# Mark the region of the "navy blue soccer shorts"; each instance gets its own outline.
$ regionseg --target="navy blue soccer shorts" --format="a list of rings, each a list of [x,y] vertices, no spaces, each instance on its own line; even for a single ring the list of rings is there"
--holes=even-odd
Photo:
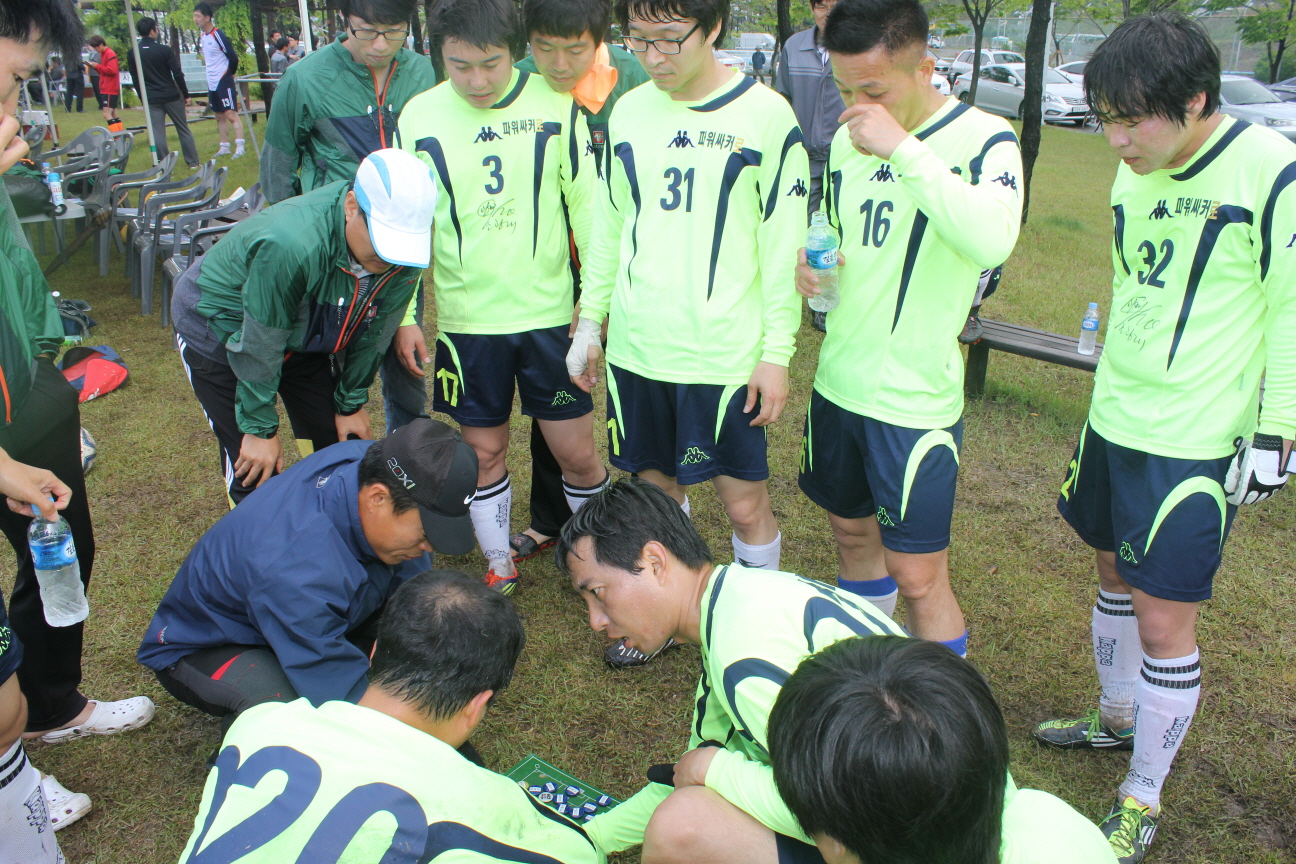
[[[842,408],[815,391],[812,395],[805,425],[799,480],[800,488],[811,500],[839,518],[856,519],[876,515],[884,547],[897,552],[918,554],[942,551],[949,543],[962,437],[962,420],[945,429],[915,429],[889,424]]]
[[[18,669],[21,664],[23,656],[23,647],[16,634],[9,625],[3,597],[0,594],[0,684],[6,682]]]
[[[440,333],[437,338],[435,358],[435,376],[432,380],[434,410],[447,414],[462,426],[495,428],[508,422],[512,410],[515,383],[521,398],[522,414],[542,420],[554,421],[575,419],[593,411],[592,397],[572,383],[566,368],[566,354],[571,344],[566,323],[558,326],[516,333],[491,335]]]
[[[212,111],[218,113],[229,111],[237,111],[237,103],[234,78],[229,75],[220,79],[217,88],[208,92],[208,104]]]
[[[1222,550],[1238,508],[1226,502],[1222,484],[1233,456],[1204,460],[1181,459],[1151,454],[1109,442],[1086,423],[1067,471],[1057,509],[1085,543],[1098,550],[1116,553],[1117,574],[1128,584],[1152,596],[1180,602],[1198,602],[1211,598],[1213,577],[1221,562]]]
[[[743,412],[747,397],[747,385],[681,384],[653,380],[608,363],[608,435],[610,462],[618,468],[631,472],[655,470],[683,485],[693,485],[721,475],[749,481],[765,481],[769,476],[765,428],[749,425],[760,412],[759,399],[749,414]]]

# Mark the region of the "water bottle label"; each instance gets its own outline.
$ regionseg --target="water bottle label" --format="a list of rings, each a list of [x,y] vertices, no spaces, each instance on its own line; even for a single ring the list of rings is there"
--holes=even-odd
[[[1082,321],[1082,330],[1097,331],[1099,327],[1099,322],[1095,319],[1086,319]]]
[[[33,544],[31,547],[35,569],[51,571],[73,564],[77,559],[73,538],[69,536],[63,541],[50,544]]]
[[[837,247],[828,249],[816,250],[806,249],[807,263],[813,269],[824,270],[834,268],[837,263]]]

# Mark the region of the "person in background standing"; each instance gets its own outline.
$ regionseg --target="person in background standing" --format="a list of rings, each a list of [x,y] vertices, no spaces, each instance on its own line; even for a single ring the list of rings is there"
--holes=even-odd
[[[305,56],[305,48],[301,41],[296,37],[289,36],[288,55],[290,59],[289,65],[296,62]]]
[[[83,67],[80,63],[69,61],[65,67],[65,83],[64,100],[67,113],[71,113],[74,99],[75,100],[78,114],[84,112],[83,98],[85,82]]]
[[[822,42],[824,25],[837,0],[809,0],[816,26],[791,36],[783,46],[775,77],[774,89],[790,101],[804,135],[804,145],[809,159],[811,180],[808,202],[808,214],[818,210],[823,196],[823,173],[832,140],[839,126],[838,118],[845,110],[845,105],[834,81],[831,63]],[[825,328],[825,313],[813,312],[813,326],[822,332]]]
[[[136,21],[136,29],[140,37],[138,49],[143,69],[142,75],[136,69],[134,53],[128,54],[128,62],[136,90],[142,97],[141,84],[147,91],[150,119],[154,130],[157,158],[162,159],[170,152],[166,136],[165,118],[169,116],[176,131],[185,163],[191,170],[200,166],[196,143],[188,125],[185,110],[190,101],[183,73],[176,56],[169,47],[157,41],[159,34],[158,23],[154,18],[145,16]]]
[[[230,155],[229,142],[230,127],[233,126],[235,148],[231,158],[241,158],[244,154],[244,142],[241,121],[237,112],[234,77],[237,71],[238,56],[229,37],[215,26],[213,7],[205,1],[194,5],[193,20],[202,32],[200,43],[209,91],[207,103],[216,116],[220,143],[216,156]]]
[[[119,62],[115,51],[108,46],[105,39],[98,34],[89,38],[88,46],[96,52],[99,59],[88,64],[91,74],[98,73],[98,88],[96,92],[99,106],[110,131],[121,131],[123,127],[117,112],[120,102],[120,81]]]
[[[269,60],[271,75],[280,76],[287,69],[291,62],[288,52],[289,40],[285,37],[279,37],[274,44],[274,51],[270,56]]]
[[[766,56],[758,46],[751,56],[751,63],[755,79],[764,84],[764,70],[766,63]]]

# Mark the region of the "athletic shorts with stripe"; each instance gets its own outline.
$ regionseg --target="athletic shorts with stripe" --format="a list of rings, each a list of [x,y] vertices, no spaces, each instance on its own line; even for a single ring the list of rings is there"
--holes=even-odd
[[[949,543],[962,437],[962,420],[945,429],[914,429],[890,424],[844,409],[813,391],[805,425],[799,480],[800,489],[814,502],[836,516],[849,519],[877,516],[884,547],[897,552],[918,554],[942,551]]]
[[[749,425],[760,412],[759,399],[749,414],[743,411],[747,397],[747,385],[681,384],[653,380],[608,363],[608,435],[610,460],[615,467],[631,472],[656,470],[684,485],[693,485],[721,475],[749,481],[763,481],[769,477],[765,428]]]
[[[581,417],[593,411],[592,397],[571,383],[566,366],[566,353],[571,345],[567,324],[512,334],[491,335],[439,333],[436,343],[433,409],[449,415],[461,425],[475,427],[495,427],[507,423],[512,411],[515,383],[521,398],[522,414],[542,420],[558,421]]]
[[[221,79],[216,89],[208,92],[208,103],[212,111],[218,113],[229,111],[237,111],[237,103],[234,78],[228,76]]]
[[[1206,461],[1164,457],[1128,448],[1106,440],[1086,423],[1065,477],[1057,509],[1085,543],[1098,550],[1116,552],[1117,574],[1127,583],[1155,597],[1182,602],[1198,602],[1211,598],[1213,577],[1221,561],[1222,550],[1237,509],[1226,502],[1223,484],[1232,455]]]

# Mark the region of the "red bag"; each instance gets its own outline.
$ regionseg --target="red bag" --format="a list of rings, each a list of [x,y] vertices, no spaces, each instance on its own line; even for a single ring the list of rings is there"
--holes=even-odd
[[[116,389],[127,381],[129,372],[122,358],[108,345],[90,347],[75,347],[67,351],[59,365],[65,378],[80,392],[79,402],[85,402]]]

